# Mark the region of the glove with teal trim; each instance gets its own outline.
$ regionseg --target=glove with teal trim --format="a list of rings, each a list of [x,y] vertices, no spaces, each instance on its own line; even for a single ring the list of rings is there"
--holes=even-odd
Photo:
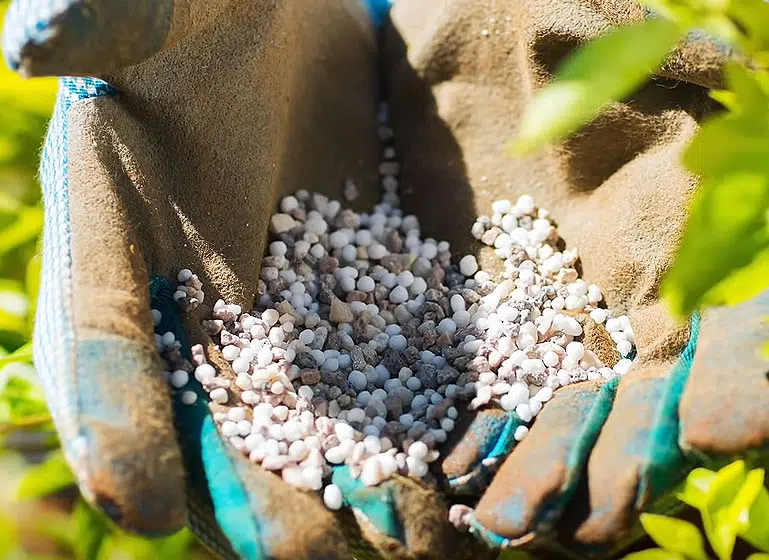
[[[548,209],[567,247],[578,247],[582,278],[601,287],[608,309],[628,315],[638,356],[631,370],[620,379],[587,381],[559,388],[531,423],[501,409],[482,410],[469,420],[441,465],[450,491],[475,508],[470,514],[458,508],[457,521],[494,546],[539,549],[543,558],[567,552],[578,558],[620,549],[633,537],[638,510],[665,511],[678,503],[669,493],[695,463],[726,460],[736,455],[762,456],[769,441],[769,364],[759,352],[768,337],[769,293],[733,309],[713,309],[683,325],[674,322],[659,299],[659,285],[678,247],[696,182],[680,165],[680,155],[702,120],[718,108],[708,97],[708,88],[719,87],[725,51],[704,36],[694,36],[675,51],[659,74],[622,103],[613,104],[594,122],[558,146],[548,147],[526,158],[513,158],[505,151],[534,92],[549,81],[562,59],[579,45],[613,27],[649,17],[642,5],[631,0],[533,0],[479,3],[460,0],[436,3],[397,1],[384,37],[390,111],[399,148],[404,209],[420,216],[423,231],[439,239],[449,239],[456,255],[476,251],[483,269],[491,270],[497,260],[484,246],[474,245],[466,234],[478,215],[491,214],[492,201],[531,194],[537,206]],[[592,326],[583,343],[611,367],[619,358],[605,330]]]
[[[18,0],[11,4],[4,26],[3,49],[9,65],[25,76],[82,76],[61,78],[59,97],[42,156],[45,220],[42,281],[35,336],[35,359],[66,454],[85,497],[123,527],[150,536],[178,531],[186,522],[222,557],[253,559],[335,558],[388,556],[409,558],[446,557],[462,551],[438,492],[408,481],[392,482],[375,490],[360,489],[341,472],[335,474],[353,514],[331,515],[318,496],[293,489],[276,476],[256,467],[225,443],[214,426],[203,392],[191,381],[199,400],[188,406],[169,391],[155,341],[151,309],[162,311],[157,333],[173,332],[187,358],[193,345],[211,343],[198,326],[219,296],[250,310],[255,297],[270,215],[279,196],[305,187],[338,198],[347,179],[359,187],[356,210],[370,209],[378,198],[379,143],[375,133],[379,100],[376,31],[360,0],[320,0],[309,2],[170,0],[95,0]],[[170,280],[182,268],[194,269],[205,283],[205,299],[197,311],[180,318],[172,301]],[[376,20],[381,21],[386,3],[374,2]]]

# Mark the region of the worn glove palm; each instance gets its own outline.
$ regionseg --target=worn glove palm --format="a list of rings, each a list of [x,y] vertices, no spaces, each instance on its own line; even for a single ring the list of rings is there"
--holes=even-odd
[[[254,299],[269,217],[277,197],[304,187],[338,197],[346,179],[352,179],[362,191],[356,206],[370,209],[377,198],[379,148],[376,133],[378,90],[375,31],[360,1],[273,2],[248,0],[34,1],[19,0],[11,6],[5,26],[4,49],[8,63],[24,75],[96,76],[92,78],[62,78],[59,98],[43,154],[42,177],[45,207],[44,268],[35,341],[36,360],[64,447],[84,495],[124,527],[149,535],[176,531],[187,521],[220,555],[247,558],[348,558],[351,539],[360,558],[361,532],[385,555],[412,558],[460,552],[438,492],[408,481],[392,482],[365,493],[351,483],[345,487],[358,523],[349,514],[339,523],[317,497],[291,488],[276,476],[255,467],[222,441],[202,397],[192,408],[170,399],[153,336],[151,306],[164,313],[160,332],[173,331],[185,343],[206,345],[215,364],[217,351],[197,326],[200,318],[178,319],[166,279],[187,266],[200,274],[208,295],[200,311],[204,318],[219,296],[250,309]]]
[[[695,37],[675,51],[660,74],[625,102],[614,104],[597,120],[569,140],[527,158],[512,159],[504,152],[534,91],[548,81],[561,59],[577,46],[614,26],[647,17],[642,7],[631,0],[503,1],[447,0],[443,2],[404,1],[395,4],[385,39],[390,106],[402,161],[403,208],[420,216],[423,230],[435,237],[449,239],[456,254],[477,251],[488,270],[496,259],[465,236],[477,214],[489,213],[492,201],[531,193],[536,203],[551,211],[568,246],[579,247],[583,277],[601,287],[609,308],[629,315],[639,356],[631,372],[621,380],[585,382],[560,389],[536,419],[528,436],[516,447],[513,434],[521,419],[497,409],[479,412],[441,465],[453,492],[482,496],[471,519],[473,531],[495,546],[546,545],[560,539],[581,556],[616,545],[628,534],[636,510],[669,507],[664,495],[682,478],[690,461],[758,454],[769,440],[769,384],[766,379],[767,363],[758,352],[769,331],[763,320],[769,313],[769,293],[734,309],[715,309],[683,326],[670,319],[658,297],[658,287],[677,247],[696,182],[679,165],[680,152],[697,129],[698,122],[715,109],[706,89],[719,86],[724,53],[713,42]],[[593,350],[601,350],[602,329],[594,329]],[[606,361],[614,363],[612,346],[603,347]]]

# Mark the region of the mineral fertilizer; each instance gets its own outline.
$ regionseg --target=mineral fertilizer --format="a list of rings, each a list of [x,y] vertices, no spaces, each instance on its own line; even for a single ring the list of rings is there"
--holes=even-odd
[[[196,393],[187,388],[192,375],[207,391],[213,417],[223,437],[252,461],[300,489],[320,491],[327,508],[337,510],[344,504],[340,489],[329,481],[334,466],[345,465],[364,485],[373,486],[397,474],[424,479],[463,410],[495,406],[515,414],[523,423],[513,435],[522,441],[535,417],[560,387],[587,380],[625,375],[631,367],[635,341],[628,319],[601,308],[601,290],[577,277],[577,249],[558,250],[558,233],[545,209],[537,208],[531,196],[493,202],[491,217],[480,217],[469,232],[505,263],[498,279],[481,270],[473,254],[453,261],[448,242],[421,237],[419,220],[399,210],[397,167],[393,146],[386,146],[381,169],[384,197],[370,214],[358,214],[323,196],[302,191],[282,199],[270,222],[271,239],[262,263],[255,308],[246,312],[239,306],[218,300],[204,326],[233,372],[220,372],[210,365],[201,346],[192,347],[192,364],[180,358],[179,345],[172,333],[157,333],[158,348],[166,362],[169,382],[187,404],[196,403]],[[195,274],[186,269],[179,272],[175,299],[184,312],[204,302],[203,285]],[[383,117],[379,135],[384,139],[392,136]],[[358,192],[348,183],[345,187],[346,199]],[[152,310],[156,326],[161,313]]]

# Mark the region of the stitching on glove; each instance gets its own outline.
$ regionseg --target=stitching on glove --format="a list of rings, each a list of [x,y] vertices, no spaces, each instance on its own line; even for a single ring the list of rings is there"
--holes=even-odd
[[[551,528],[560,518],[566,507],[576,493],[581,476],[589,456],[612,409],[620,381],[620,377],[614,377],[601,386],[597,396],[592,404],[570,451],[566,465],[566,476],[558,492],[550,499],[544,502],[534,522],[537,531],[542,532]]]
[[[691,370],[699,336],[700,316],[697,312],[690,320],[690,339],[670,374],[658,409],[650,436],[647,454],[647,462],[641,473],[635,505],[640,508],[662,490],[669,488],[682,479],[688,461],[679,446],[680,424],[678,406]]]
[[[467,473],[461,476],[453,477],[448,480],[449,485],[457,492],[475,494],[482,492],[496,471],[500,461],[510,454],[517,444],[513,436],[518,426],[526,424],[518,418],[515,412],[511,410],[508,415],[505,425],[490,452],[482,459]]]
[[[483,446],[479,450],[480,459],[470,467],[469,471],[465,474],[448,478],[448,483],[454,492],[465,494],[479,493],[483,491],[495,469],[497,462],[497,455],[493,455],[494,451],[501,451],[507,443],[503,438],[510,423],[510,417],[508,412],[503,424],[499,417],[484,417],[485,421],[479,425],[476,421],[471,424],[471,430],[478,432],[475,436],[475,440]],[[492,439],[491,434],[500,433],[496,439]]]
[[[513,435],[519,426],[525,424],[513,410],[508,415],[508,420],[494,447],[488,455],[486,459],[494,459],[507,456],[516,445]]]
[[[85,456],[89,444],[80,430],[77,381],[74,373],[75,338],[72,324],[72,307],[71,234],[69,218],[68,157],[68,111],[73,104],[84,99],[117,94],[117,90],[102,80],[91,78],[61,78],[57,100],[42,153],[40,170],[45,216],[43,239],[43,264],[34,338],[34,358],[46,395],[52,395],[49,405],[66,453],[87,499],[94,498],[89,495],[88,474],[85,470]]]
[[[503,549],[514,548],[518,548],[535,540],[536,536],[536,532],[530,532],[518,538],[512,539],[505,538],[486,528],[477,521],[471,514],[469,531],[475,536],[488,544],[490,547]]]

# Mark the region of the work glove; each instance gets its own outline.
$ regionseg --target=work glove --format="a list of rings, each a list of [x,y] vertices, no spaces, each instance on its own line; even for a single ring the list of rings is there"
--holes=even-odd
[[[391,115],[402,163],[401,184],[404,211],[419,215],[424,232],[451,241],[455,254],[478,253],[482,268],[491,269],[497,260],[490,249],[466,236],[478,214],[490,214],[492,201],[530,194],[538,206],[548,209],[568,247],[578,247],[582,278],[601,287],[607,308],[628,316],[637,352],[635,364],[624,377],[589,381],[560,388],[531,423],[493,406],[476,414],[441,464],[449,490],[475,508],[460,510],[456,520],[496,547],[529,547],[549,558],[568,547],[577,558],[620,549],[631,537],[636,512],[652,508],[666,512],[675,502],[668,493],[694,463],[724,461],[733,456],[760,456],[769,438],[769,385],[760,348],[768,338],[769,293],[736,307],[712,309],[682,325],[669,317],[658,289],[680,241],[697,181],[682,168],[679,157],[701,121],[716,109],[707,89],[720,86],[725,51],[704,36],[694,36],[677,49],[660,72],[627,100],[612,105],[595,121],[564,142],[523,158],[512,158],[507,152],[528,101],[550,79],[563,58],[583,43],[612,28],[650,16],[632,0],[504,1],[449,0],[434,2],[416,1],[396,2],[384,38]],[[611,367],[620,359],[604,327],[584,318],[586,346]],[[515,436],[522,424],[532,428],[520,444]]]
[[[199,383],[190,381],[198,401],[185,405],[182,391],[171,396],[153,333],[172,333],[181,344],[181,358],[192,359],[190,348],[200,344],[224,377],[232,372],[200,326],[219,297],[250,310],[254,302],[270,216],[279,197],[303,188],[339,199],[348,180],[358,187],[355,210],[371,209],[378,199],[380,149],[377,127],[379,96],[376,32],[366,8],[358,0],[295,2],[238,0],[41,1],[17,0],[8,10],[3,41],[6,61],[23,76],[64,75],[42,156],[41,178],[45,208],[43,272],[34,343],[36,363],[64,449],[84,496],[121,526],[144,535],[168,534],[188,523],[220,556],[260,559],[399,557],[465,557],[478,542],[454,531],[438,491],[404,478],[365,491],[342,470],[334,475],[354,513],[330,514],[318,496],[294,489],[273,474],[255,466],[220,438]],[[186,268],[196,270],[205,286],[205,297],[197,311],[180,317],[172,297],[177,271]],[[161,323],[154,326],[151,308],[161,312]]]

